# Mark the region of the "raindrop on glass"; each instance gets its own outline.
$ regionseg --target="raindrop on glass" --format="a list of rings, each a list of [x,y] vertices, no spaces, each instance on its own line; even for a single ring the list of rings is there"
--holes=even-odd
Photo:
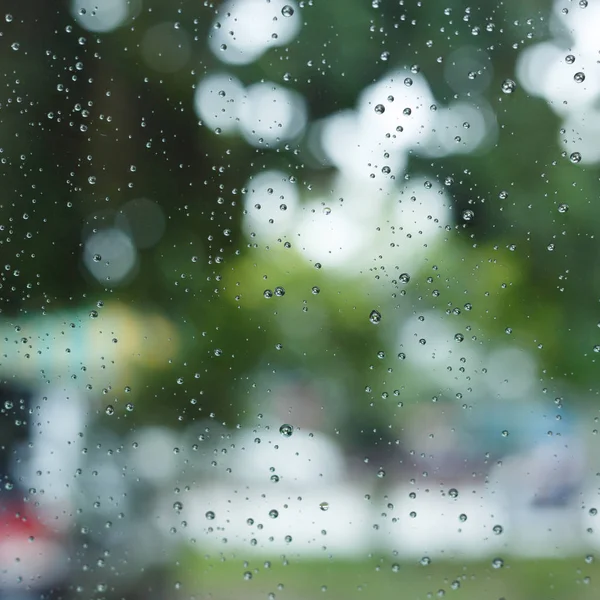
[[[292,435],[293,431],[293,427],[291,425],[287,424],[282,424],[279,430],[281,435],[288,438]]]
[[[381,313],[376,310],[374,310],[370,313],[369,318],[370,322],[374,324],[378,324],[382,321],[382,317]]]
[[[505,79],[502,83],[502,91],[506,94],[512,94],[516,89],[516,82],[511,79]]]

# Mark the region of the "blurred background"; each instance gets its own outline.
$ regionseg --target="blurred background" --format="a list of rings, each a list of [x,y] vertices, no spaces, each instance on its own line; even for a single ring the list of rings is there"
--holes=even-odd
[[[0,2],[0,599],[214,600],[390,597],[530,600],[598,598],[599,413],[600,311],[600,144],[599,4],[594,0],[508,0],[471,6],[462,1],[380,0],[61,0]]]

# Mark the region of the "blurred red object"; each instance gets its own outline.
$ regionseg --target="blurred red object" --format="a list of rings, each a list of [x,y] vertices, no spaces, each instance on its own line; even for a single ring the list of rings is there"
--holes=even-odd
[[[61,580],[66,574],[67,554],[58,529],[54,529],[47,524],[36,509],[26,503],[12,500],[0,505],[0,589],[11,589],[24,587],[42,589],[53,585]]]

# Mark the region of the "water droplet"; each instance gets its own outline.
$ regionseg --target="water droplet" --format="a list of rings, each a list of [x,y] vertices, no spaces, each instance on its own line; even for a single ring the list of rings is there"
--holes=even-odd
[[[578,152],[572,152],[570,156],[570,161],[575,164],[581,162],[582,157],[580,153]]]
[[[314,295],[318,295],[320,292],[320,288],[317,286],[313,286],[311,290],[312,294]]]
[[[400,565],[396,563],[394,563],[391,568],[394,573],[396,573],[400,571]]]
[[[428,556],[424,556],[419,561],[422,566],[427,566],[431,564],[431,560]]]
[[[281,435],[288,438],[292,435],[293,431],[293,427],[291,425],[287,424],[282,424],[279,430]]]
[[[244,580],[248,581],[252,579],[252,574],[250,571],[246,571],[243,575]]]
[[[402,273],[399,277],[399,282],[403,284],[405,284],[409,283],[410,279],[410,275],[407,273]]]
[[[329,503],[327,502],[321,502],[319,506],[321,510],[325,512],[326,511],[329,509]]]
[[[559,212],[564,214],[564,213],[568,212],[569,208],[569,205],[565,203],[563,203],[558,206],[558,210]]]
[[[215,518],[215,513],[212,511],[207,511],[205,514],[206,519],[209,520],[214,520]]]
[[[273,293],[272,290],[268,289],[266,289],[265,291],[264,289],[263,296],[268,299],[269,299],[273,297]]]
[[[282,15],[285,17],[289,17],[293,16],[294,12],[294,9],[289,5],[285,5],[281,10]]]
[[[455,341],[460,343],[460,342],[464,341],[464,335],[460,333],[456,333],[454,337]]]
[[[458,490],[455,488],[450,488],[448,492],[449,496],[453,498],[457,498],[459,494]]]
[[[499,569],[503,567],[504,566],[504,562],[503,559],[499,558],[494,558],[492,562],[492,567],[495,569]]]
[[[180,501],[176,501],[173,505],[173,509],[177,511],[181,511],[183,509],[183,505]]]
[[[463,220],[468,222],[473,220],[475,215],[473,211],[469,209],[463,211],[462,216]]]
[[[285,290],[283,287],[279,286],[275,288],[275,295],[279,297],[281,297],[285,295]]]
[[[506,78],[502,83],[502,91],[506,94],[511,94],[515,91],[517,86],[514,80]]]
[[[271,509],[269,512],[269,517],[273,519],[277,518],[279,515],[278,511],[274,509]]]
[[[382,317],[381,313],[376,310],[372,310],[369,316],[370,323],[377,324],[381,323]]]
[[[581,83],[585,80],[585,74],[582,72],[578,72],[574,75],[574,79],[576,81],[574,82]]]
[[[462,522],[466,522],[467,518],[467,515],[463,513],[459,515],[459,521]]]
[[[390,56],[390,52],[386,51],[383,51],[380,56],[381,60],[385,61],[389,60]]]
[[[385,112],[385,108],[384,105],[380,104],[377,104],[374,109],[375,113],[379,114],[383,114]]]
[[[114,415],[115,411],[113,406],[112,405],[108,405],[105,410],[105,413],[110,416]]]
[[[565,62],[568,64],[573,64],[575,61],[575,56],[570,54],[565,57]]]
[[[413,80],[410,78],[408,77],[404,79],[404,82],[405,86],[410,87],[413,85]]]
[[[379,469],[377,473],[377,477],[380,478],[384,478],[386,476],[386,472],[382,469]]]
[[[493,532],[497,535],[499,535],[503,533],[503,527],[500,525],[498,524],[493,526]]]

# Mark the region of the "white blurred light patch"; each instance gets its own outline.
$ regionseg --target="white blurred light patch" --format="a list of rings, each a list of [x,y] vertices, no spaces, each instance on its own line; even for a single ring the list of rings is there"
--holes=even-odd
[[[412,253],[411,248],[420,253],[423,246],[431,244],[437,239],[444,236],[445,226],[452,222],[452,217],[449,200],[446,189],[437,183],[428,180],[422,177],[417,177],[403,185],[398,201],[394,205],[391,222],[400,230],[400,238],[395,240],[405,257]]]
[[[518,348],[504,347],[492,352],[488,357],[487,372],[485,380],[491,395],[511,399],[522,399],[531,397],[536,383],[537,364],[532,355]]]
[[[456,102],[447,107],[441,107],[436,112],[435,123],[433,134],[427,146],[427,155],[439,157],[451,154],[465,154],[480,150],[482,146],[494,143],[497,137],[497,128],[494,114],[484,100],[476,106],[465,102]]]
[[[322,148],[316,150],[315,155],[324,153],[332,163],[350,179],[375,179],[383,186],[405,168],[409,150],[415,150],[426,143],[431,134],[434,113],[431,109],[434,99],[427,83],[422,75],[402,70],[392,72],[381,80],[365,89],[358,99],[356,111],[347,110],[330,116],[320,124],[320,141]]]
[[[136,431],[130,436],[131,442],[136,444],[139,450],[130,453],[130,461],[138,473],[146,479],[157,481],[165,480],[172,475],[177,465],[177,460],[172,449],[178,445],[178,441],[172,430],[162,427],[146,427],[141,430]]]
[[[524,89],[531,94],[545,99],[558,115],[571,115],[595,104],[600,96],[600,81],[596,75],[598,60],[598,32],[600,25],[600,4],[590,2],[573,4],[564,12],[565,6],[563,2],[555,2],[549,28],[556,38],[552,41],[544,42],[527,48],[520,53],[517,64],[517,76]],[[577,81],[574,76],[578,73],[582,73],[586,79]]]
[[[399,328],[397,344],[405,352],[407,363],[424,374],[431,385],[447,386],[452,390],[459,387],[462,382],[458,381],[454,370],[448,370],[448,366],[454,363],[458,366],[460,357],[464,357],[474,370],[480,369],[485,363],[480,347],[475,348],[466,342],[458,343],[454,337],[458,330],[458,325],[451,325],[443,313],[428,311],[423,314],[424,320],[420,321],[415,318],[404,320]],[[424,344],[420,340],[425,340]]]
[[[369,179],[373,175],[380,181],[390,181],[389,175],[384,176],[383,170],[389,169],[390,175],[396,175],[405,168],[407,161],[407,156],[404,151],[390,150],[389,156],[385,159],[386,145],[371,138],[362,130],[357,113],[351,110],[345,110],[329,117],[322,122],[319,141],[321,146],[313,154],[317,155],[324,153],[328,160],[347,176],[353,178]]]
[[[107,228],[89,236],[85,243],[83,258],[84,263],[88,270],[99,282],[117,284],[126,279],[130,275],[137,263],[137,251],[130,237],[122,229],[112,228]]]
[[[177,27],[175,23],[165,22],[149,28],[144,34],[140,47],[142,56],[146,64],[156,71],[164,73],[175,73],[185,66],[191,55],[191,43],[189,34],[184,30]]]
[[[286,89],[269,82],[253,84],[246,91],[240,110],[240,127],[245,138],[251,145],[260,146],[267,144],[272,145],[293,139],[302,133],[306,125],[307,117],[305,103],[303,97],[292,90]]]
[[[434,98],[423,75],[403,70],[392,72],[376,83],[368,87],[361,93],[357,105],[360,127],[366,142],[405,149],[416,148],[426,140],[430,133],[434,115],[431,107],[434,103]],[[375,109],[377,105],[381,105],[386,109],[382,114],[378,114]],[[397,130],[399,125],[403,131]]]
[[[600,4],[591,0],[585,3],[585,8],[578,2],[573,2],[566,13],[562,12],[566,4],[562,0],[554,2],[551,23],[551,30],[557,38],[564,38],[566,34],[573,39],[574,44],[564,44],[564,47],[571,49],[570,54],[580,54],[589,58],[596,56],[599,50],[598,43],[598,31],[600,27]]]
[[[595,102],[600,93],[600,80],[596,77],[589,76],[596,68],[596,57],[582,57],[573,64],[569,64],[565,61],[565,57],[572,53],[551,43],[545,43],[534,46],[523,51],[519,56],[517,67],[517,75],[520,82],[527,91],[535,96],[542,97],[547,101],[556,114],[564,115],[576,111]],[[580,83],[575,80],[574,75],[579,72],[587,73],[586,79]]]
[[[526,48],[519,53],[516,68],[516,72],[519,82],[525,91],[530,94],[536,96],[540,96],[544,94],[547,76],[546,71],[548,64],[559,61],[564,58],[565,54],[558,46],[551,42],[544,42]]]
[[[356,215],[350,206],[336,207],[332,209],[323,206],[323,201],[310,203],[303,209],[303,216],[298,224],[297,229],[299,234],[298,243],[302,252],[310,262],[323,261],[329,266],[336,267],[347,265],[354,268],[358,259],[368,246],[372,235],[372,228],[368,228]]]
[[[418,178],[406,184],[399,194],[382,191],[374,181],[359,183],[348,179],[341,174],[333,187],[335,191],[329,198],[323,198],[303,208],[302,215],[294,229],[299,235],[300,249],[309,260],[322,262],[328,266],[354,272],[373,264],[378,256],[397,261],[403,270],[409,273],[420,267],[424,254],[428,252],[433,244],[444,235],[444,226],[452,220],[445,189],[437,185],[426,188],[424,179]],[[343,197],[343,203],[333,198]]]
[[[215,129],[220,129],[222,133],[229,134],[235,133],[238,129],[241,106],[244,96],[244,87],[238,79],[226,73],[217,73],[208,76],[201,80],[196,89],[194,96],[194,105],[196,113],[206,126]]]
[[[128,4],[127,0],[73,0],[71,7],[71,14],[83,28],[93,32],[104,33],[112,31],[122,25],[123,25],[128,16]]]
[[[268,3],[264,0],[231,0],[221,6],[209,38],[209,46],[213,52],[222,62],[240,65],[252,63],[270,48],[288,45],[299,33],[301,26],[301,20],[297,4],[289,0],[272,0]],[[291,16],[284,16],[281,11],[285,5],[291,6],[294,12]]]
[[[296,218],[300,198],[296,183],[291,182],[289,176],[282,171],[270,170],[261,172],[251,178],[246,184],[247,193],[244,202],[246,212],[244,220],[244,229],[247,234],[254,233],[262,239],[273,239],[285,234]]]

